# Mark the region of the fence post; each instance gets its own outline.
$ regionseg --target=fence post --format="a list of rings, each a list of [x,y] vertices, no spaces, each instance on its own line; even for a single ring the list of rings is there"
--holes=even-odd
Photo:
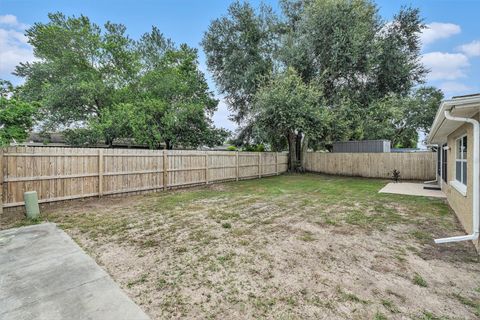
[[[167,190],[168,184],[168,152],[169,151],[165,150],[163,152],[163,189],[166,190]]]
[[[2,147],[0,150],[0,217],[3,213],[3,188],[4,174],[5,174],[3,166],[3,156],[4,150]]]
[[[275,172],[277,176],[279,174],[278,169],[278,152],[275,152]]]
[[[104,164],[103,149],[99,149],[98,152],[98,192],[100,198],[103,194],[103,178]]]
[[[239,181],[239,153],[240,152],[236,151],[236,181]]]
[[[209,182],[209,178],[208,161],[208,151],[205,151],[205,180],[207,185]]]
[[[261,163],[261,152],[258,152],[258,178],[261,178],[261,168],[262,170]]]

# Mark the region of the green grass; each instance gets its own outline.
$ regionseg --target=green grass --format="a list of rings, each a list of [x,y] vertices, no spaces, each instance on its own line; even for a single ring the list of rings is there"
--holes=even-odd
[[[448,320],[448,317],[438,316],[433,313],[428,311],[424,311],[421,317],[419,317],[416,319],[423,320]]]
[[[166,214],[177,218],[202,209],[207,209],[209,218],[220,223],[233,223],[242,217],[239,209],[257,201],[261,201],[302,211],[306,217],[311,218],[326,225],[337,226],[345,223],[369,229],[382,229],[395,224],[417,222],[416,216],[420,213],[426,216],[418,218],[443,217],[448,213],[448,207],[440,200],[421,197],[412,197],[397,195],[379,194],[378,190],[386,184],[384,180],[321,176],[312,174],[286,175],[261,179],[226,183],[221,193],[213,188],[198,188],[145,195],[146,201],[135,208],[140,215],[149,217],[154,213]],[[123,220],[124,214],[106,214],[98,215],[87,212],[79,216],[57,215],[48,215],[42,217],[62,224],[66,228],[78,228],[80,232],[101,235],[118,235],[138,226],[139,220],[132,221],[129,217]],[[403,207],[414,216],[407,218],[397,212],[397,207]],[[428,234],[415,232],[413,236],[422,240],[429,238]],[[204,203],[216,200],[222,207],[210,207]],[[262,224],[270,224],[273,220],[263,220]],[[32,223],[25,219],[16,224]]]
[[[432,236],[431,234],[421,230],[415,230],[410,233],[415,239],[422,241],[420,242],[432,241]]]
[[[386,299],[382,299],[381,302],[381,303],[386,309],[392,313],[398,313],[399,311],[398,309],[391,300]]]
[[[12,226],[14,227],[20,227],[24,226],[35,225],[43,222],[42,216],[39,217],[31,219],[25,218],[17,222]]]
[[[477,317],[480,317],[480,301],[478,298],[477,300],[471,299],[460,294],[456,293],[452,295],[458,300],[458,301],[467,306],[473,309],[474,313]]]
[[[374,317],[374,320],[387,320],[388,318],[383,314],[379,312],[377,312]]]
[[[125,283],[127,292],[141,295],[140,303],[154,304],[148,310],[162,310],[158,318],[198,317],[203,318],[228,318],[229,310],[235,310],[247,318],[297,318],[307,310],[326,311],[334,318],[346,316],[337,310],[365,310],[376,319],[411,317],[402,310],[408,310],[408,298],[389,290],[384,298],[380,291],[375,300],[359,282],[358,286],[344,291],[342,280],[328,275],[339,267],[368,268],[400,281],[405,281],[405,270],[416,270],[424,274],[424,269],[414,269],[411,262],[432,251],[431,239],[434,233],[451,234],[456,221],[443,200],[377,193],[385,184],[386,180],[343,177],[309,174],[294,174],[266,178],[120,198],[106,198],[69,204],[58,209],[52,208],[43,212],[42,219],[58,223],[62,228],[79,239],[81,244],[111,270],[128,261],[128,267],[140,273]],[[134,259],[123,259],[111,254],[103,255],[102,249],[125,247],[126,256],[133,251]],[[430,289],[420,274],[411,274],[412,282],[432,292],[436,289],[432,283]],[[475,310],[474,300],[463,296],[462,303]],[[468,250],[454,255],[461,266],[462,256],[472,255]],[[378,235],[386,229],[390,238],[385,242]],[[188,295],[194,290],[202,294],[193,299]],[[385,261],[391,270],[381,271]],[[17,224],[30,224],[28,220],[20,220]],[[461,300],[446,293],[451,300]],[[428,319],[426,313],[421,316]]]
[[[339,288],[337,288],[337,291],[343,301],[347,301],[356,303],[367,304],[370,302],[367,300],[362,299],[353,293],[349,292],[345,292],[343,289]]]
[[[426,281],[420,274],[416,273],[413,278],[412,282],[416,285],[422,287],[428,287],[428,285]]]
[[[148,274],[142,274],[140,277],[140,278],[132,280],[127,283],[127,287],[130,288],[134,286],[139,284],[144,283],[146,282],[148,278]]]
[[[231,229],[232,227],[231,223],[225,222],[226,223],[222,223],[222,227],[226,229]]]
[[[304,231],[300,238],[300,240],[307,242],[315,241],[316,240],[312,232],[308,231]]]

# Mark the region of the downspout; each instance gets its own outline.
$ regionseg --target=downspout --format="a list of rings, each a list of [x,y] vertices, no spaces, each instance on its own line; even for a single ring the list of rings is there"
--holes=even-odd
[[[451,115],[450,111],[445,111],[445,118],[452,121],[466,122],[472,124],[473,128],[473,177],[472,210],[472,220],[473,224],[472,229],[472,233],[468,235],[437,239],[435,239],[435,244],[462,241],[475,240],[479,238],[480,205],[479,196],[480,198],[480,178],[479,174],[480,170],[480,123],[476,120],[472,118],[455,117]]]
[[[443,161],[444,163],[443,156],[443,144],[441,144],[439,145],[440,157],[440,164],[441,168],[440,175],[440,187],[442,190],[443,186],[443,173]]]
[[[436,178],[435,180],[425,181],[422,183],[427,184],[428,184],[437,182],[437,184],[439,180],[438,167],[438,158],[437,158],[435,162],[436,164],[436,168],[435,172],[436,174]],[[437,146],[437,153],[438,153],[441,147],[437,144],[438,145],[428,145],[431,146]],[[436,156],[438,157],[438,155]]]

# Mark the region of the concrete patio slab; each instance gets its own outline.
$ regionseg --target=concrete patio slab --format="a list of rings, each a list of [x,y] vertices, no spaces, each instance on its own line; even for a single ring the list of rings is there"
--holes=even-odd
[[[99,267],[68,235],[51,223],[43,224],[0,231],[0,319],[46,319],[50,320],[59,319],[108,319],[141,320],[149,318],[119,287],[104,270]]]
[[[385,187],[380,190],[379,193],[385,193],[398,194],[407,195],[422,196],[442,198],[446,198],[445,194],[440,190],[434,190],[424,189],[424,183],[388,183]]]

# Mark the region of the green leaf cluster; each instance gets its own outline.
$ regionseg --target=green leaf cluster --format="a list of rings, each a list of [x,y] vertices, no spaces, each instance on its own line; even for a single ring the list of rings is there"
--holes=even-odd
[[[0,95],[0,146],[7,145],[12,141],[21,142],[25,140],[28,136],[29,131],[33,125],[36,108],[34,105],[12,98],[8,98]]]
[[[25,84],[19,89],[19,96],[26,101],[34,101],[40,103],[41,123],[45,131],[69,128],[65,131],[68,142],[81,145],[95,144],[102,140],[109,146],[117,139],[127,139],[153,148],[194,147],[222,143],[228,134],[225,130],[214,128],[211,117],[218,104],[209,88],[203,73],[198,70],[198,51],[183,44],[178,47],[155,27],[137,40],[129,38],[125,25],[106,22],[102,28],[84,15],[68,17],[61,13],[51,13],[47,23],[36,23],[26,31],[29,43],[33,46],[36,61],[29,63],[21,63],[16,69],[16,75],[26,78]]]
[[[327,110],[319,105],[321,100],[321,93],[315,86],[306,84],[302,80],[293,68],[289,68],[287,71],[274,77],[269,83],[264,86],[257,92],[254,103],[256,113],[255,117],[258,124],[265,130],[271,130],[273,134],[280,134],[287,138],[291,134],[302,132],[312,138],[322,132],[322,127],[326,122],[328,115]]]
[[[271,89],[272,81],[278,85],[278,77],[288,78],[289,68],[293,69],[304,84],[315,88],[318,93],[315,106],[308,111],[329,115],[313,127],[299,125],[296,130],[297,139],[313,148],[337,140],[368,139],[391,139],[395,145],[412,146],[416,140],[419,130],[428,131],[442,93],[434,88],[420,88],[428,71],[420,62],[421,45],[419,36],[424,25],[418,8],[402,7],[389,22],[380,16],[378,7],[372,0],[281,0],[280,4],[281,10],[277,13],[264,4],[257,9],[249,3],[236,1],[230,7],[226,15],[214,20],[205,34],[202,43],[207,59],[207,65],[236,120],[242,129],[238,134],[237,144],[266,143],[277,147],[286,146],[277,136],[283,136],[284,127],[279,126],[267,128],[265,119],[257,116],[271,112],[272,107],[258,101],[265,100],[265,95],[270,95],[270,102],[275,105],[284,98],[289,109],[270,114],[270,123],[283,124],[297,118],[299,112],[305,116],[303,104],[286,95],[284,90],[273,90],[278,96],[276,101],[267,91]],[[259,112],[259,107],[265,107],[265,112]],[[310,118],[317,118],[313,112]]]

